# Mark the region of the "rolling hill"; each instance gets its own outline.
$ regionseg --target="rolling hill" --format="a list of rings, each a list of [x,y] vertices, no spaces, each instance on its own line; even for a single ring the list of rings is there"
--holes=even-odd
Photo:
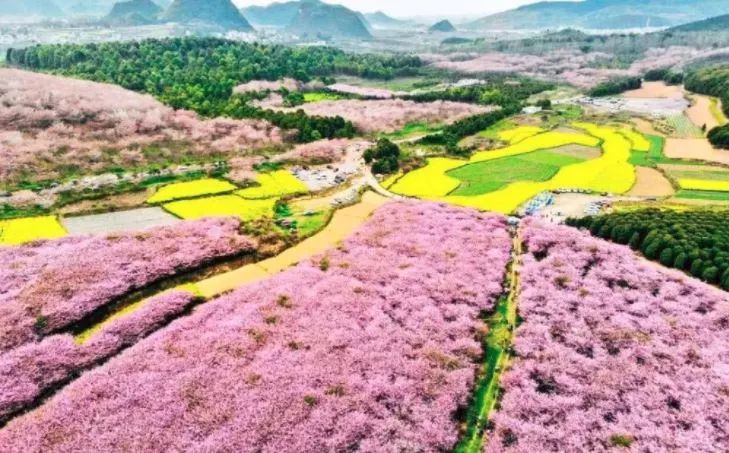
[[[365,13],[364,16],[365,20],[375,29],[395,29],[412,28],[418,25],[411,21],[394,18],[381,11],[378,11],[373,13]]]
[[[430,32],[441,32],[446,33],[451,32],[455,32],[456,29],[449,20],[441,20],[431,26],[428,30]]]
[[[681,0],[646,0],[641,2],[639,9],[634,0],[587,0],[583,2],[560,1],[535,3],[504,12],[488,16],[470,23],[464,24],[462,28],[485,30],[532,29],[542,29],[571,27],[589,29],[621,29],[651,27],[669,27],[704,19],[713,15],[729,13],[729,3],[725,0],[697,0],[688,2]]]
[[[729,14],[714,17],[700,21],[694,22],[671,28],[670,31],[679,32],[694,32],[717,31],[729,31]]]
[[[333,5],[314,0],[300,1],[296,14],[291,22],[285,29],[289,32],[304,37],[320,39],[333,38],[368,39],[373,38],[360,14],[340,5]]]
[[[289,26],[297,14],[300,3],[299,1],[290,1],[288,2],[278,2],[272,3],[266,6],[251,6],[243,8],[242,12],[245,18],[249,20],[252,24],[261,26],[284,27]]]
[[[175,0],[162,15],[160,19],[171,22],[188,23],[201,22],[215,25],[227,29],[232,29],[242,31],[253,31],[253,27],[248,22],[230,0]]]

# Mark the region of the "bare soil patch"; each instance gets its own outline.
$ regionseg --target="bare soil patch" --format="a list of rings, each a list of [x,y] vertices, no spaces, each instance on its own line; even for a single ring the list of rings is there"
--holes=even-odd
[[[622,94],[624,97],[631,98],[667,98],[676,99],[684,97],[684,93],[680,86],[671,85],[671,86],[659,81],[660,82],[644,82],[640,89],[628,91]]]
[[[149,207],[131,210],[84,216],[66,218],[62,220],[62,224],[70,234],[103,234],[138,231],[156,227],[171,225],[180,222],[180,220],[158,207]]]
[[[151,192],[147,190],[132,192],[109,196],[101,199],[91,200],[84,200],[65,206],[58,211],[63,215],[72,215],[85,213],[104,212],[128,209],[144,205]]]
[[[670,158],[685,159],[694,159],[720,163],[729,165],[729,151],[721,151],[713,148],[707,139],[678,139],[670,138],[666,140],[665,155]]]
[[[633,121],[638,131],[644,134],[647,134],[659,136],[663,136],[663,134],[657,130],[655,128],[651,122],[645,119],[641,118],[634,118]]]
[[[711,111],[711,100],[709,97],[701,95],[692,95],[691,98],[692,102],[692,106],[688,108],[686,112],[688,116],[695,125],[700,128],[705,125],[708,131],[720,125],[716,118]]]
[[[674,189],[669,180],[659,171],[651,168],[643,167],[636,167],[636,182],[634,186],[627,195],[639,197],[659,197],[670,196],[675,193]]]
[[[564,146],[558,147],[549,150],[555,153],[573,157],[588,159],[594,159],[600,157],[602,153],[600,149],[593,147],[586,146],[580,145],[568,145]]]

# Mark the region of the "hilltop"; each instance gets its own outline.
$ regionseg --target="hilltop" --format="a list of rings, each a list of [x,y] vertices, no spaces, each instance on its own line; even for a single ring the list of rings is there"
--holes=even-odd
[[[504,12],[488,16],[464,25],[465,28],[476,29],[541,29],[570,27],[592,29],[617,29],[673,26],[704,19],[713,14],[722,14],[729,13],[729,3],[724,0],[699,0],[688,2],[677,0],[646,0],[642,2],[640,8],[636,9],[634,0],[587,0],[583,2],[560,1],[535,3]]]
[[[292,22],[298,11],[300,3],[299,1],[291,1],[287,2],[278,2],[265,6],[252,6],[246,7],[241,10],[245,18],[255,25],[281,27],[286,27]]]
[[[134,24],[138,24],[148,22],[153,22],[163,9],[151,0],[129,0],[119,2],[114,5],[111,11],[106,17],[107,20],[118,23],[120,22]]]
[[[286,29],[290,32],[299,36],[325,38],[331,37],[365,39],[370,39],[372,36],[360,14],[340,5],[331,5],[314,0],[300,1],[296,15]]]
[[[430,32],[444,32],[446,33],[451,32],[455,32],[456,29],[449,20],[441,20],[433,25],[427,30]]]
[[[387,29],[413,28],[416,24],[411,21],[394,18],[381,11],[378,11],[373,13],[366,13],[363,15],[366,21],[374,28]]]
[[[729,14],[714,17],[700,21],[689,23],[670,29],[670,31],[679,32],[697,32],[720,31],[725,31],[729,30]]]
[[[230,0],[175,0],[163,14],[160,19],[171,22],[189,23],[194,22],[203,22],[213,24],[228,29],[233,29],[241,31],[253,31],[253,27],[248,22]]]

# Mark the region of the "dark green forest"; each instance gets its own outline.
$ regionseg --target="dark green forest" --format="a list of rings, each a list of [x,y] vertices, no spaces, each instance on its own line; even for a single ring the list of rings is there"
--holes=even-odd
[[[729,225],[726,221],[726,211],[697,210],[693,211],[679,212],[668,210],[647,209],[636,211],[586,217],[579,219],[567,219],[569,225],[587,229],[594,235],[621,244],[626,244],[650,259],[657,261],[666,266],[685,271],[709,283],[720,285],[723,289],[729,289]]]
[[[410,56],[381,56],[366,54],[349,54],[331,47],[291,47],[238,42],[214,38],[177,38],[134,42],[91,44],[38,45],[24,49],[11,49],[6,53],[9,64],[29,69],[119,85],[128,89],[153,95],[172,107],[193,110],[205,116],[229,116],[235,118],[265,119],[280,127],[298,130],[297,140],[303,142],[324,138],[351,137],[355,132],[352,124],[340,118],[309,117],[302,112],[284,113],[251,107],[245,98],[231,95],[233,88],[238,84],[260,79],[275,80],[285,77],[291,77],[304,82],[339,74],[360,76],[366,78],[386,79],[417,74],[423,64],[419,58]]]
[[[629,90],[639,89],[642,85],[642,81],[641,77],[618,77],[599,84],[592,88],[589,92],[590,96],[598,97],[616,95]]]

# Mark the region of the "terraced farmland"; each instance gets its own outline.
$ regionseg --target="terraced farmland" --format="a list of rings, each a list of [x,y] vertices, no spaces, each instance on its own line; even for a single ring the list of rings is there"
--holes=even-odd
[[[587,123],[574,123],[573,127],[585,133],[555,132],[537,133],[505,148],[478,152],[467,161],[442,158],[431,159],[426,167],[407,174],[398,180],[391,188],[394,193],[444,201],[460,205],[506,213],[513,212],[522,204],[541,192],[559,189],[580,189],[597,192],[627,193],[635,182],[635,169],[629,162],[633,145],[618,129]],[[592,146],[601,145],[603,155],[594,159],[572,162],[569,156],[557,156],[555,152],[540,153],[533,155],[525,174],[519,175],[517,171],[509,172],[509,167],[518,162],[509,162],[506,158],[522,157],[531,153],[557,148],[569,144]],[[521,137],[524,130],[500,132],[506,137]],[[498,161],[492,172],[488,166]],[[480,163],[486,163],[475,168],[468,168]]]

